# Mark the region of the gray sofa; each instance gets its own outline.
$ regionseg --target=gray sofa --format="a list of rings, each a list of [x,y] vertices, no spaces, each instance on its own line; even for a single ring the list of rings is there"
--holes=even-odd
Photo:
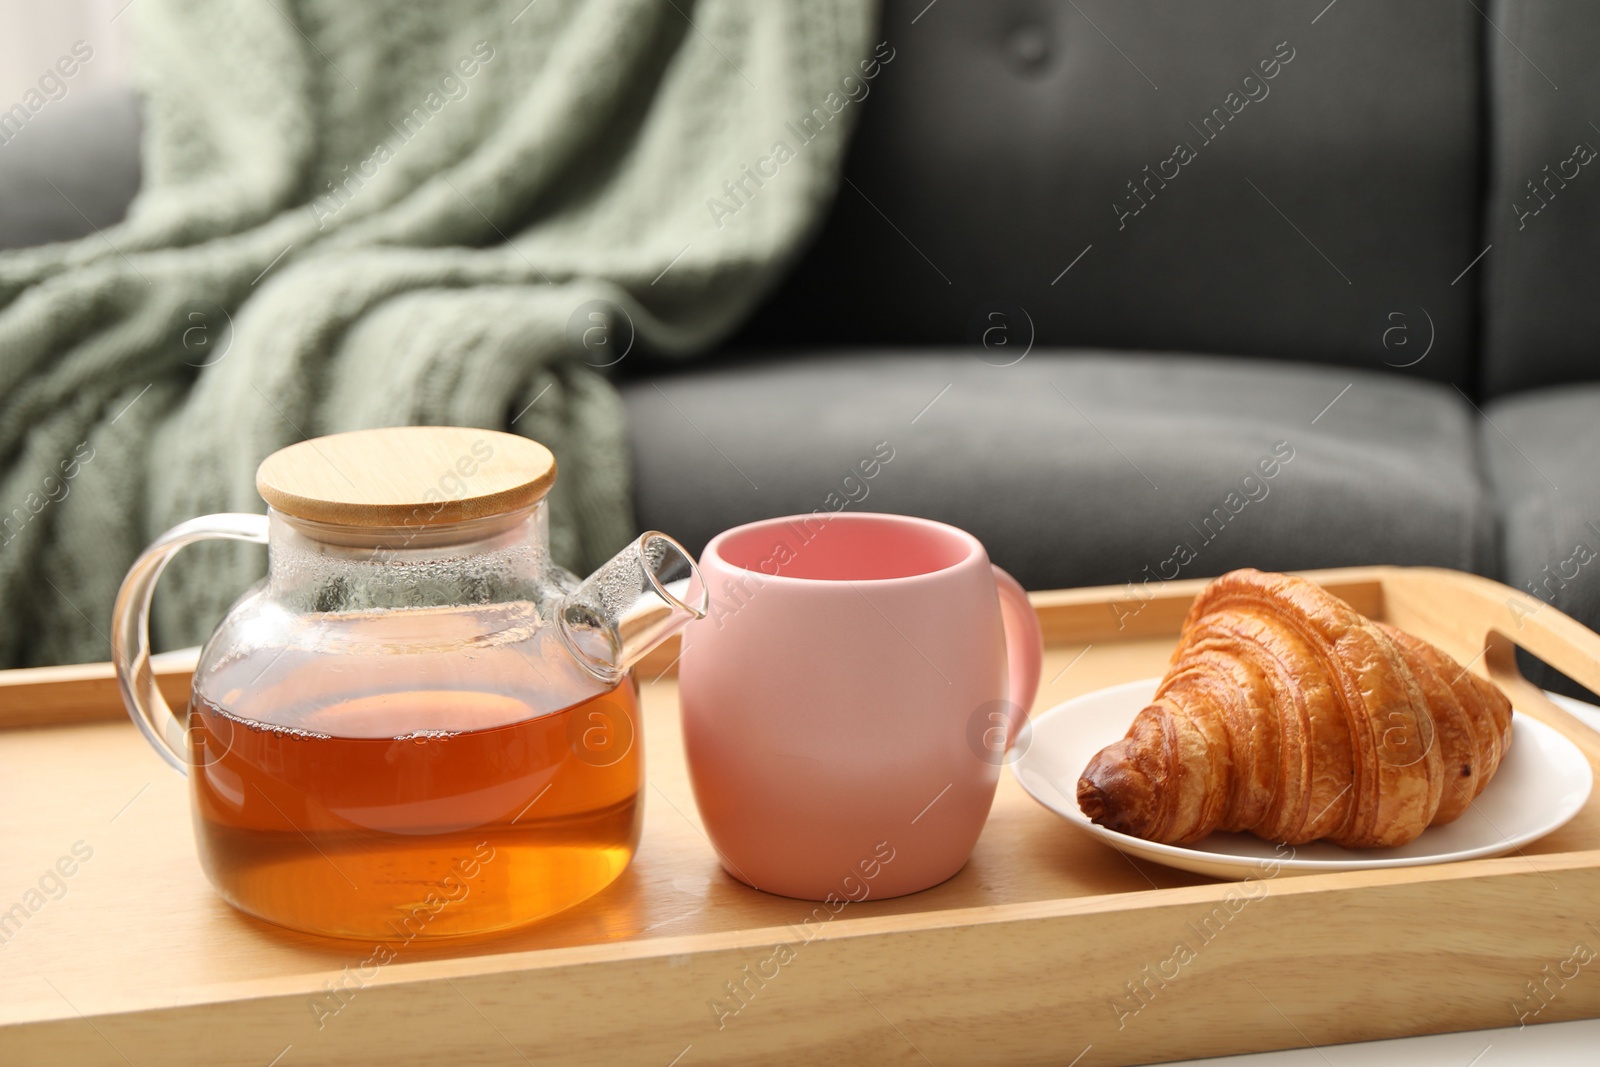
[[[808,252],[738,336],[704,360],[679,365],[637,353],[617,369],[633,431],[639,521],[677,533],[695,550],[718,529],[761,516],[841,506],[919,513],[970,528],[1023,583],[1034,588],[1209,575],[1243,564],[1279,569],[1370,563],[1431,564],[1488,573],[1600,626],[1600,303],[1583,292],[1600,266],[1600,168],[1589,168],[1600,114],[1600,11],[1573,0],[1276,2],[1231,0],[1188,5],[1080,0],[885,0],[880,34],[897,52],[864,103],[840,196]],[[137,182],[137,113],[126,97],[79,101],[0,152],[0,247],[75,236],[119,216]],[[870,482],[848,477],[856,462],[887,446],[894,456]],[[71,187],[84,216],[66,211],[45,177]]]

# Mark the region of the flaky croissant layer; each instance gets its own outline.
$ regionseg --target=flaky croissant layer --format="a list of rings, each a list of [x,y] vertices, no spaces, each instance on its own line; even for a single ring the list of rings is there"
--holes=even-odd
[[[1416,637],[1367,618],[1310,580],[1245,568],[1213,580],[1192,605],[1170,667],[1151,704],[1139,713],[1126,736],[1094,756],[1077,784],[1079,806],[1094,822],[1140,838],[1174,844],[1196,841],[1214,831],[1246,831],[1274,842],[1297,844],[1323,839],[1350,848],[1397,846],[1413,840],[1429,825],[1446,823],[1460,816],[1497,770],[1511,740],[1511,706],[1501,691]]]

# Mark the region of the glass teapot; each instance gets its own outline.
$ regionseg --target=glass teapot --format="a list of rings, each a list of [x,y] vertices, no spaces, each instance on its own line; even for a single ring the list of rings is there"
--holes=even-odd
[[[189,778],[197,849],[207,875],[227,902],[262,919],[311,933],[391,941],[486,932],[530,922],[581,901],[608,885],[630,862],[639,837],[643,779],[638,690],[628,668],[707,608],[707,593],[692,557],[669,536],[647,532],[582,582],[549,558],[546,495],[556,476],[554,457],[544,446],[515,435],[465,428],[406,427],[352,432],[301,442],[267,457],[256,477],[269,514],[221,514],[186,521],[157,540],[132,566],[115,601],[112,644],[122,695],[132,718],[159,753]],[[151,672],[148,621],[153,586],[180,547],[210,537],[268,544],[268,575],[234,604],[201,651],[187,711],[180,718],[163,700]]]

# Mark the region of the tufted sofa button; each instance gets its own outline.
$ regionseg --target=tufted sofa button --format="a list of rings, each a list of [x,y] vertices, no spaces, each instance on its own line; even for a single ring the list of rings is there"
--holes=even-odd
[[[1044,28],[1036,24],[1023,24],[1009,33],[1005,46],[1008,57],[1019,72],[1032,73],[1042,67],[1049,58],[1050,44],[1049,38]]]

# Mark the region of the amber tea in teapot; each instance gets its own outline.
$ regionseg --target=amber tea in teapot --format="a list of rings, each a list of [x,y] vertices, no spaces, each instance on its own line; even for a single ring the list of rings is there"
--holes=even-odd
[[[340,936],[406,939],[478,933],[514,926],[557,912],[602,890],[628,866],[639,837],[643,775],[638,689],[627,667],[704,608],[705,594],[692,560],[669,537],[647,533],[581,583],[548,560],[544,494],[555,474],[548,451],[525,439],[478,430],[408,428],[345,434],[297,445],[268,457],[257,477],[269,516],[213,516],[183,525],[156,543],[134,566],[119,597],[114,641],[124,693],[136,722],[191,782],[194,828],[201,865],[222,896],[241,910],[295,929]],[[202,651],[185,724],[175,720],[153,688],[143,621],[156,575],[175,549],[206,535],[268,542],[268,578],[236,603]],[[434,494],[411,471],[442,467],[464,488],[455,498]]]
[[[638,839],[637,805],[643,767],[636,739],[638,696],[631,680],[566,708],[545,713],[495,689],[391,692],[381,674],[350,678],[310,666],[279,684],[305,694],[295,703],[255,700],[236,690],[228,707],[196,694],[190,704],[190,774],[194,780],[195,830],[207,872],[228,899],[244,910],[302,929],[352,929],[374,910],[397,917],[405,935],[437,935],[517,924],[576,904],[610,883],[628,865]],[[264,666],[246,658],[237,665],[241,676],[259,672]],[[509,663],[513,691],[530,671]],[[264,804],[241,806],[240,795],[258,795]],[[473,909],[453,908],[472,897]]]

